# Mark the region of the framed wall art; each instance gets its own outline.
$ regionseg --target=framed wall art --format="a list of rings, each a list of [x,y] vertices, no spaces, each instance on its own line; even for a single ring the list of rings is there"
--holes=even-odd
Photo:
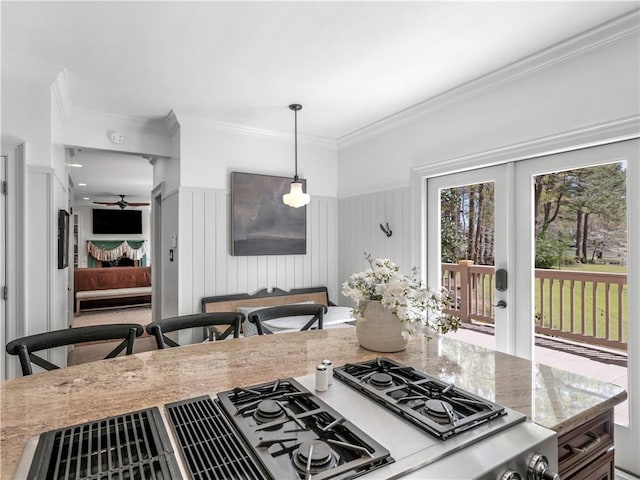
[[[68,267],[69,255],[69,213],[61,208],[58,212],[58,269],[63,269]]]
[[[237,172],[231,172],[231,179],[231,253],[235,256],[268,255],[283,255],[306,254],[306,207],[293,208],[283,204],[282,195],[289,192],[292,178]],[[301,180],[304,186],[306,180]]]

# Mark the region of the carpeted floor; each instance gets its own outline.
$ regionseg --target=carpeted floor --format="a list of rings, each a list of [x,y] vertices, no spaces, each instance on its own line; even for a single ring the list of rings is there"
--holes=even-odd
[[[74,317],[72,327],[88,326],[93,325],[121,323],[136,323],[145,326],[152,321],[151,306],[141,306],[83,312],[78,316]],[[102,359],[120,342],[98,342],[92,343],[77,345],[69,352],[67,364],[69,366],[80,364]],[[149,337],[145,331],[135,342],[135,352],[141,352],[157,349],[154,338]]]

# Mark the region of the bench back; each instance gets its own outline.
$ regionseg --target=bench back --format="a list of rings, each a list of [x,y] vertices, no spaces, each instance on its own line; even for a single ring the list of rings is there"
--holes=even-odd
[[[294,289],[288,291],[282,290],[278,288],[274,288],[270,291],[266,288],[258,291],[252,294],[238,294],[206,297],[201,300],[201,310],[203,313],[214,312],[226,312],[237,311],[237,307],[267,307],[298,303],[311,301],[315,303],[327,306],[329,305],[328,291],[326,287],[312,287],[308,288]]]

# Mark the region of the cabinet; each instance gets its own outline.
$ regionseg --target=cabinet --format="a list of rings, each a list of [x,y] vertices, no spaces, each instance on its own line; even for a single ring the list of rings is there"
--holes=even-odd
[[[559,474],[563,480],[614,480],[614,439],[613,408],[603,414],[559,436],[558,441]]]

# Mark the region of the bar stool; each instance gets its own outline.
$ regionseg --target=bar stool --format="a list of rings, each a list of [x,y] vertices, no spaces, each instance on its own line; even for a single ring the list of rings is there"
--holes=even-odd
[[[12,340],[6,346],[7,353],[19,356],[23,376],[33,374],[31,363],[37,365],[49,371],[61,368],[34,353],[40,351],[53,348],[87,342],[114,340],[123,340],[103,358],[114,358],[126,348],[126,354],[131,355],[134,350],[134,340],[144,332],[144,328],[138,324],[108,324],[62,329],[23,337]]]
[[[248,320],[256,326],[259,335],[276,333],[276,330],[287,331],[303,331],[311,329],[323,329],[323,317],[327,310],[326,306],[319,304],[293,304],[260,309],[249,314]],[[298,318],[295,319],[286,317],[306,317],[302,319]],[[279,321],[274,322],[275,318]]]
[[[164,349],[166,346],[175,347],[181,346],[176,342],[164,334],[166,333],[186,329],[199,327],[203,328],[221,326],[227,327],[222,333],[214,328],[208,338],[218,340],[227,338],[232,333],[234,338],[239,338],[240,326],[245,317],[244,314],[237,312],[213,312],[179,316],[158,320],[151,323],[145,328],[147,332],[155,337],[158,349]]]

